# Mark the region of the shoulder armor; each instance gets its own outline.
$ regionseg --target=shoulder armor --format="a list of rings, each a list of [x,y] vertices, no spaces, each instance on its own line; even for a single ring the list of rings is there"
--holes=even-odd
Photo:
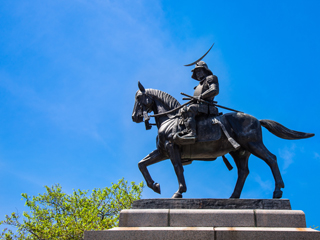
[[[211,75],[206,77],[207,82],[211,84],[214,83],[218,83],[218,79],[216,75]]]

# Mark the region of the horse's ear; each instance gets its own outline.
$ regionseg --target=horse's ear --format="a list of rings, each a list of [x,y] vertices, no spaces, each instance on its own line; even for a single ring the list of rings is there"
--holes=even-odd
[[[141,81],[138,81],[138,85],[139,89],[142,93],[145,93],[145,88],[143,86],[140,82]]]

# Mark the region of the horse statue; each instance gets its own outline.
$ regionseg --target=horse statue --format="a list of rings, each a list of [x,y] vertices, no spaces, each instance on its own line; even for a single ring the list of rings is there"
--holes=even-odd
[[[139,81],[139,89],[136,93],[134,107],[132,115],[132,120],[137,123],[145,121],[146,128],[150,130],[149,118],[148,113],[154,111],[155,123],[158,129],[158,133],[156,141],[157,149],[152,152],[139,162],[138,166],[144,177],[148,187],[160,194],[160,184],[154,182],[146,166],[154,164],[167,159],[171,160],[178,180],[179,186],[178,190],[173,194],[172,198],[182,198],[182,195],[187,189],[184,177],[184,171],[183,166],[189,164],[194,160],[211,161],[228,153],[232,156],[238,170],[238,178],[233,192],[230,198],[240,198],[241,193],[246,179],[249,173],[248,164],[248,158],[252,154],[266,162],[271,169],[275,182],[275,188],[273,194],[273,198],[281,198],[283,193],[281,189],[285,186],[278,165],[276,156],[269,151],[262,142],[262,134],[261,125],[278,137],[290,140],[308,138],[314,136],[314,134],[295,131],[291,130],[272,120],[259,120],[248,114],[240,112],[236,112],[211,116],[210,115],[200,116],[197,120],[197,128],[199,129],[198,140],[193,144],[180,144],[176,140],[177,133],[180,129],[179,122],[179,109],[182,105],[174,98],[170,95],[162,91],[153,89],[145,89]],[[201,132],[201,128],[206,130]]]

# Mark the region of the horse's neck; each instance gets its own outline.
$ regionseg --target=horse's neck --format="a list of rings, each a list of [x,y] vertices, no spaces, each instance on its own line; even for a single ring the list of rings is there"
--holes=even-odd
[[[180,105],[176,99],[175,99],[170,95],[166,93],[159,90],[150,89],[146,89],[147,93],[151,95],[153,99],[154,103],[152,107],[152,111],[156,114],[159,114],[164,113]],[[158,129],[162,124],[162,123],[169,119],[170,118],[166,115],[162,115],[164,116],[155,117],[156,122]]]
[[[155,98],[155,102],[154,106],[153,111],[155,114],[160,114],[168,111],[171,110],[169,107],[162,102],[156,99]],[[164,116],[155,117],[156,124],[158,128],[160,127],[162,123],[169,119],[170,118],[166,115],[162,115]]]

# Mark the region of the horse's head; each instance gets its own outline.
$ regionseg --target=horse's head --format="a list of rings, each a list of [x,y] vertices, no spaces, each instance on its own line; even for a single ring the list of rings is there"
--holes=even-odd
[[[145,89],[139,81],[138,84],[139,89],[136,93],[135,98],[135,102],[133,111],[132,116],[132,120],[137,123],[138,123],[142,122],[144,117],[146,118],[148,113],[152,111],[153,99],[151,96],[146,93]],[[145,119],[145,121],[147,120],[149,119]]]

